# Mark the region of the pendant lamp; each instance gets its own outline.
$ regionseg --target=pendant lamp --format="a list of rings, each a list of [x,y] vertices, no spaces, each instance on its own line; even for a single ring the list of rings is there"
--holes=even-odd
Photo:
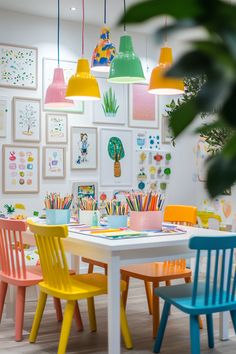
[[[66,99],[65,95],[66,93],[67,86],[65,81],[63,69],[61,68],[60,67],[60,0],[58,0],[58,5],[57,28],[57,41],[58,63],[58,67],[54,69],[53,81],[52,82],[48,87],[46,92],[45,101],[45,107],[50,108],[58,108],[69,107],[74,105],[74,101]]]
[[[148,91],[149,93],[159,95],[173,95],[177,94],[178,95],[184,93],[184,84],[183,80],[175,78],[169,77],[165,77],[166,72],[171,66],[173,62],[172,48],[168,47],[167,44],[161,48],[160,54],[159,63],[152,71]],[[167,26],[167,17],[165,20],[165,26]],[[167,43],[167,38],[165,38],[165,43]]]
[[[134,51],[132,41],[132,37],[126,34],[126,24],[124,21],[124,29],[125,35],[121,36],[120,41],[119,52],[112,61],[111,63],[108,81],[115,83],[122,83],[122,84],[126,83],[128,84],[141,82],[145,80],[141,62],[139,58]],[[124,0],[124,19],[126,15],[126,1]]]
[[[92,71],[101,72],[109,72],[110,68],[111,61],[113,60],[116,53],[116,49],[110,38],[110,30],[108,26],[107,25],[106,15],[107,9],[106,4],[106,0],[104,0],[104,25],[101,30],[100,34],[100,38],[93,52],[91,65],[91,69]]]
[[[67,89],[66,93],[66,97],[70,99],[87,101],[90,100],[98,100],[101,98],[98,83],[95,77],[91,75],[90,68],[88,60],[84,58],[84,20],[85,16],[84,11],[84,0],[82,0],[83,17],[82,24],[82,58],[79,59],[77,63],[77,67],[75,75],[71,76],[69,80]]]

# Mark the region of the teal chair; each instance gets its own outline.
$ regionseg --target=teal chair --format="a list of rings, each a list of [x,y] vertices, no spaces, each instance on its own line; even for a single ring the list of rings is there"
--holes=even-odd
[[[218,237],[194,237],[190,239],[189,245],[190,249],[196,250],[196,265],[193,283],[189,283],[185,284],[162,287],[155,289],[155,294],[160,297],[165,301],[161,320],[154,347],[154,353],[159,353],[160,351],[169,314],[171,305],[173,305],[182,311],[190,315],[190,326],[191,354],[200,354],[200,334],[198,320],[198,316],[205,314],[206,318],[208,334],[208,344],[209,348],[214,348],[213,320],[212,315],[214,313],[230,311],[231,316],[235,332],[236,332],[236,301],[235,297],[236,285],[236,270],[233,264],[234,250],[236,247],[236,236]],[[203,282],[199,280],[199,274],[201,259],[201,255],[207,257],[206,267],[206,271]],[[210,279],[212,274],[213,281]],[[220,263],[220,256],[222,259]]]

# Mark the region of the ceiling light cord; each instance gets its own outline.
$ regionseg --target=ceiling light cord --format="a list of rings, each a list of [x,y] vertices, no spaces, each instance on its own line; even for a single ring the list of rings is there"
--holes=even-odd
[[[107,4],[106,0],[104,0],[104,25],[108,24],[107,23]]]
[[[126,0],[124,0],[124,32],[126,32]]]
[[[84,0],[82,0],[82,59],[84,56],[84,42],[85,28],[84,30],[85,24],[85,7]]]
[[[168,20],[166,15],[165,17],[165,21],[164,25],[165,29],[164,40],[164,44],[167,48],[168,41],[167,34],[167,30]]]
[[[58,0],[58,10],[57,25],[57,55],[58,67],[60,67],[60,0]]]

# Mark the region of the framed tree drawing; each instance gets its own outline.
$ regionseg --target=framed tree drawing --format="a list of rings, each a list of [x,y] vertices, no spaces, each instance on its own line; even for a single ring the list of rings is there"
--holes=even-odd
[[[38,57],[38,53],[37,48],[31,47],[21,46],[6,44],[0,44],[0,86],[5,87],[20,88],[36,90],[37,88],[37,75]]]
[[[9,99],[6,97],[4,97],[0,96],[0,138],[2,138],[6,137],[7,133],[7,123],[9,120],[9,114],[10,108]]]
[[[156,128],[158,128],[159,124],[158,119],[158,101],[157,96],[148,93],[148,84],[134,84],[129,86],[129,126],[132,127]]]
[[[90,169],[97,169],[97,128],[87,127],[71,127],[71,170]]]
[[[51,113],[50,114],[46,114],[46,140],[47,144],[57,144],[59,143],[63,144],[67,144],[68,140],[68,118],[67,114]]]
[[[43,147],[43,177],[46,179],[52,179],[65,178],[66,164],[65,158],[66,152],[65,148],[63,147]]]
[[[132,130],[106,129],[105,128],[100,130],[100,165],[101,163],[100,182],[101,186],[113,186],[117,185],[124,186],[132,186],[132,153],[133,155],[132,146]]]
[[[43,102],[45,102],[45,99],[46,91],[48,87],[52,82],[53,78],[54,70],[58,65],[57,60],[55,59],[43,58],[43,82],[42,86],[43,92],[42,97],[43,95]],[[70,107],[62,108],[63,107],[51,108],[47,107],[47,109],[43,104],[43,110],[46,111],[62,112],[71,113],[77,113],[81,114],[84,113],[84,103],[81,101],[76,101],[75,103],[74,101],[74,106]],[[67,84],[69,79],[72,75],[74,75],[75,74],[77,62],[70,61],[60,60],[60,67],[63,68],[65,80]]]
[[[19,97],[13,97],[13,141],[34,142],[40,142],[41,138],[41,103],[40,99],[23,98]]]
[[[101,100],[93,102],[94,116],[94,123],[111,124],[117,124],[124,125],[126,121],[128,100],[127,99],[127,89],[126,85],[120,84],[119,85],[110,83],[107,82],[106,78],[97,78],[100,90],[101,96]]]
[[[3,161],[2,171],[3,175],[2,179],[3,183],[3,192],[6,193],[18,194],[25,193],[39,193],[39,163],[40,155],[39,148],[34,146],[3,145],[3,149],[2,154],[3,158],[2,163]]]

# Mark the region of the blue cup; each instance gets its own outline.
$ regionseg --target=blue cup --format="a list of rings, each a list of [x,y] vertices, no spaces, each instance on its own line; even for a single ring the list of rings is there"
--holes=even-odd
[[[112,229],[121,228],[126,228],[127,226],[128,219],[127,215],[108,215],[107,218],[108,223],[108,227]]]
[[[49,225],[60,225],[69,224],[71,215],[70,209],[46,209],[46,223]]]

